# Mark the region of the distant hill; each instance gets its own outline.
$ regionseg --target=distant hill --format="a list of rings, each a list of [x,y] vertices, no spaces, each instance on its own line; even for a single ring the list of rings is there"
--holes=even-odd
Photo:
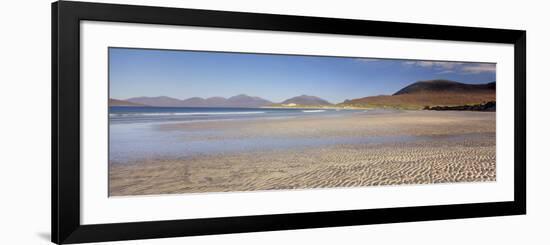
[[[223,105],[226,101],[228,99],[221,97],[211,97],[204,100],[204,103],[208,105]]]
[[[328,106],[332,105],[331,103],[325,100],[315,96],[302,95],[300,96],[294,97],[286,100],[280,103],[286,105],[291,104],[309,106]]]
[[[205,107],[207,106],[207,102],[205,99],[198,97],[192,97],[184,100],[180,100],[180,101],[177,106],[182,107]]]
[[[165,107],[176,107],[181,106],[181,100],[165,96],[159,96],[157,97],[136,97],[127,99],[126,101],[130,101],[130,102],[142,104],[150,106]]]
[[[239,94],[241,95],[234,96],[227,99],[222,97],[212,97],[205,99],[198,97],[194,97],[181,101],[180,106],[185,107],[260,107],[272,104],[272,102],[258,97],[249,96],[244,94]]]
[[[257,97],[250,96],[243,94],[234,96],[227,99],[222,97],[213,97],[205,99],[200,97],[193,97],[183,100],[178,99],[165,96],[153,97],[137,97],[126,100],[133,103],[137,103],[151,106],[164,107],[260,107],[272,104],[273,102]]]
[[[443,80],[431,80],[429,81],[419,81],[405,87],[392,95],[387,95],[371,96],[357,99],[347,100],[339,105],[347,106],[370,107],[384,107],[408,109],[421,109],[427,106],[455,106],[485,103],[491,101],[496,101],[496,82],[484,84],[467,84],[453,81]]]
[[[268,105],[273,104],[273,102],[263,99],[264,98],[250,96],[243,94],[242,94],[235,96],[231,97],[226,100],[225,105],[231,107],[260,107]]]
[[[407,86],[392,95],[409,94],[422,93],[435,92],[439,93],[443,92],[448,93],[476,93],[480,92],[483,93],[487,92],[494,93],[496,86],[495,82],[484,84],[467,84],[453,81],[445,80],[430,80],[426,81],[419,81]]]
[[[110,98],[109,101],[109,106],[144,106],[143,104],[135,103],[129,101],[114,99]]]

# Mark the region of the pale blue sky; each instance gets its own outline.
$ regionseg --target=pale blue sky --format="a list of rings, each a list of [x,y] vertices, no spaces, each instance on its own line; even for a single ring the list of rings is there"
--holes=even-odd
[[[109,61],[110,98],[122,99],[140,96],[167,96],[182,99],[193,97],[211,97],[215,96],[228,97],[241,94],[261,97],[278,103],[288,98],[304,94],[318,96],[336,104],[345,100],[383,94],[392,94],[407,85],[420,80],[445,79],[468,83],[484,83],[496,81],[495,64],[378,59],[283,55],[164,50],[109,48]]]

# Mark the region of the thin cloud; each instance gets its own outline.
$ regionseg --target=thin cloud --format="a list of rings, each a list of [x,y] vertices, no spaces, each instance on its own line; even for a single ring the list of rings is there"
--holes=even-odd
[[[373,62],[380,61],[380,59],[370,58],[356,58],[355,60],[358,62]]]
[[[476,64],[474,65],[470,65],[462,67],[462,71],[466,73],[473,74],[477,74],[487,72],[492,72],[492,73],[496,72],[496,65],[494,64]]]
[[[453,70],[444,70],[437,73],[438,74],[444,74],[455,73],[455,71]]]
[[[403,62],[407,65],[414,65],[422,67],[430,68],[443,69],[452,69],[462,65],[464,63],[458,62],[449,62],[429,61],[405,61],[407,62]]]
[[[496,64],[488,64],[484,63],[480,64],[473,63],[453,62],[429,61],[404,61],[403,64],[407,66],[414,66],[438,70],[438,74],[456,73],[469,74],[477,74],[481,73],[490,72],[494,73],[496,70]]]

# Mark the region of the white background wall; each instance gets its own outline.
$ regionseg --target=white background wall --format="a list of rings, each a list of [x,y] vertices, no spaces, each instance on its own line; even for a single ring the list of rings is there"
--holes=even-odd
[[[550,161],[547,156],[549,134],[548,99],[550,88],[549,81],[550,32],[546,23],[550,21],[545,1],[490,1],[386,0],[381,2],[344,0],[332,1],[308,0],[273,0],[265,1],[243,0],[174,0],[170,1],[120,0],[119,3],[128,3],[239,11],[410,22],[520,29],[527,29],[527,77],[528,107],[527,112],[528,214],[524,216],[454,220],[332,228],[223,235],[182,238],[119,242],[111,244],[340,244],[396,244],[400,243],[425,244],[549,244],[550,210]],[[50,2],[42,0],[5,1],[0,14],[0,63],[0,103],[2,110],[0,124],[0,188],[2,195],[0,205],[0,244],[48,244],[50,225]]]

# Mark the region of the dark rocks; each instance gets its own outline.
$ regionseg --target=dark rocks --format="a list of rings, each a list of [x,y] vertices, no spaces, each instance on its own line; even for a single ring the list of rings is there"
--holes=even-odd
[[[429,107],[431,106],[425,106],[424,109],[425,110],[448,111],[446,110],[467,111],[496,111],[496,103],[495,101],[491,101],[485,103],[473,105],[450,106],[435,106]]]

